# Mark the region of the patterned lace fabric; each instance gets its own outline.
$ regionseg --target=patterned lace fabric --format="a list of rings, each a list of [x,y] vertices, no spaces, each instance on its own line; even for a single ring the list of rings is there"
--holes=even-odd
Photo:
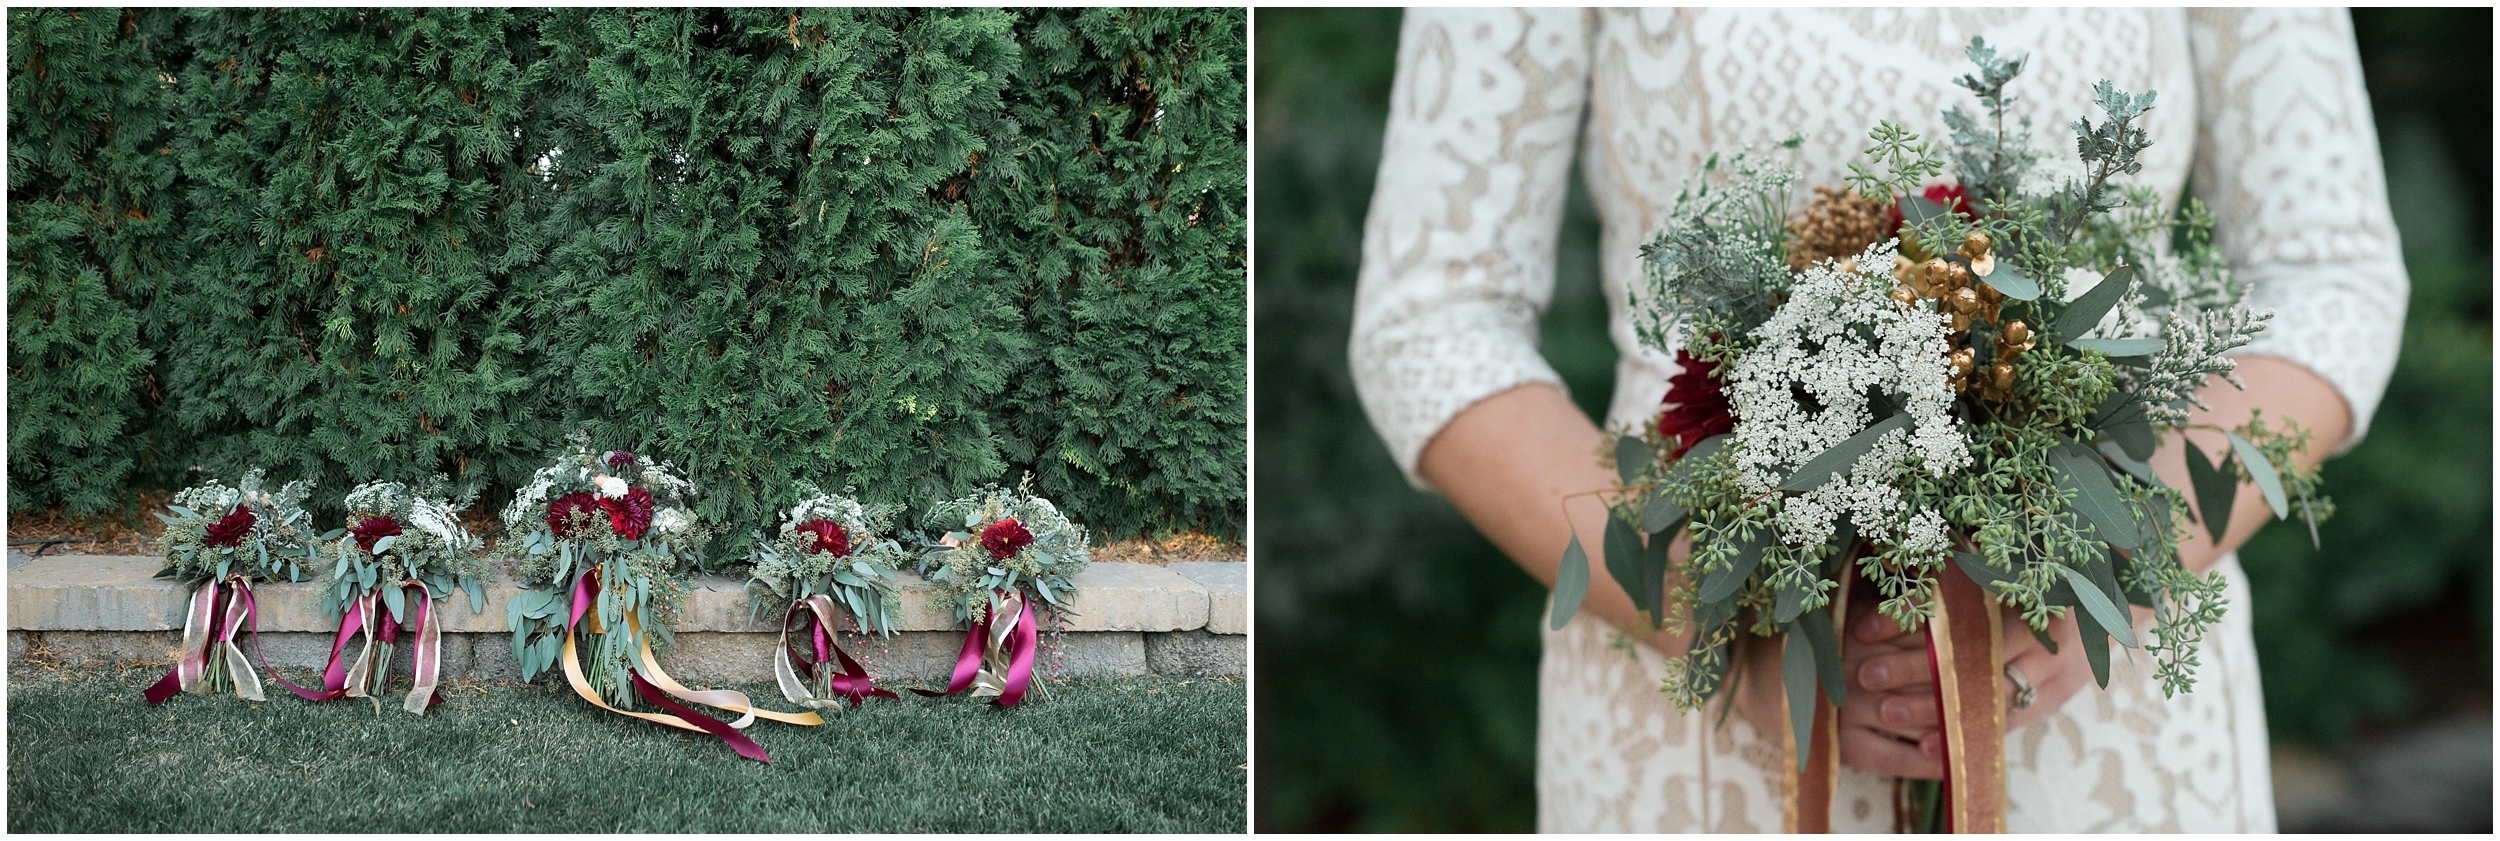
[[[1382,163],[1367,224],[1349,363],[1369,417],[1410,479],[1422,447],[1451,418],[1478,400],[1525,382],[1562,383],[1537,352],[1539,318],[1551,297],[1556,240],[1575,148],[1604,225],[1600,257],[1613,342],[1622,353],[1608,424],[1626,429],[1651,417],[1675,369],[1670,358],[1640,346],[1625,308],[1626,290],[1641,277],[1636,253],[1685,179],[1709,153],[1803,134],[1801,184],[1837,184],[1875,121],[1889,118],[1929,137],[1943,134],[1938,110],[1972,100],[1949,80],[1968,70],[1961,48],[1974,33],[2030,61],[2013,111],[2032,116],[2037,143],[2071,143],[2068,122],[2091,111],[2089,85],[2098,78],[2161,96],[2143,124],[2155,142],[2134,179],[2176,204],[2191,179],[2218,219],[2217,242],[2275,326],[2246,352],[2276,354],[2310,368],[2336,387],[2355,414],[2347,448],[2363,434],[2394,363],[2407,290],[2348,16],[2337,10],[2017,9],[1879,10],[1410,10],[1403,27]],[[2244,582],[2228,560],[2234,607],[2209,641],[2199,690],[2168,701],[2123,669],[2107,694],[2089,690],[2048,720],[2011,736],[2020,753],[2009,761],[2015,830],[2271,830],[2273,819]],[[1547,637],[1540,711],[1539,786],[1543,829],[1656,830],[1779,829],[1775,741],[1765,741],[1740,719],[1709,727],[1714,714],[1678,714],[1658,692],[1658,652],[1609,649],[1609,627],[1585,616]],[[1853,797],[1874,799],[1868,831],[1889,828],[1889,782],[1851,771],[1838,815],[1854,821]]]

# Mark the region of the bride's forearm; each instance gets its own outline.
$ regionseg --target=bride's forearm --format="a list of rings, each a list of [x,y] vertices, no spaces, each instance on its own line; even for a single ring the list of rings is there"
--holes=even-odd
[[[2211,408],[2191,411],[2190,424],[2235,428],[2247,422],[2251,408],[2261,408],[2269,426],[2279,429],[2284,418],[2292,420],[2311,433],[2310,446],[2295,457],[2302,470],[2317,466],[2351,430],[2350,410],[2335,387],[2304,366],[2279,357],[2264,355],[2239,356],[2237,372],[2248,387],[2242,391],[2216,377],[2199,395]],[[2255,485],[2243,483],[2232,507],[2225,538],[2218,546],[2201,524],[2191,524],[2179,547],[2179,558],[2192,570],[2202,572],[2249,538],[2274,516]],[[2168,486],[2186,491],[2192,505],[2195,497],[2188,479],[2185,451],[2175,435],[2162,441],[2149,464]],[[2219,459],[2231,449],[2221,432],[2192,428],[2184,434],[2211,459]]]
[[[1547,384],[1528,384],[1486,398],[1457,415],[1423,448],[1417,472],[1444,494],[1463,515],[1533,577],[1550,588],[1575,527],[1591,565],[1589,588],[1581,608],[1672,655],[1685,650],[1684,636],[1653,631],[1628,594],[1604,570],[1602,539],[1607,514],[1604,499],[1586,492],[1617,487],[1619,479],[1596,460],[1606,436],[1558,389]]]

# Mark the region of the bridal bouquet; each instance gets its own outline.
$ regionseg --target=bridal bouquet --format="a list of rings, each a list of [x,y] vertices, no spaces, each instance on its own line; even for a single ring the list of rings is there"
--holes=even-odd
[[[1941,149],[1886,121],[1871,132],[1870,163],[1853,163],[1845,190],[1824,186],[1800,215],[1788,215],[1795,173],[1751,153],[1711,159],[1643,253],[1648,283],[1634,300],[1642,341],[1680,364],[1655,427],[1619,436],[1612,451],[1624,487],[1604,536],[1604,566],[1651,617],[1690,629],[1691,648],[1670,667],[1664,690],[1691,708],[1722,692],[1739,636],[1782,637],[1782,672],[1797,763],[1828,754],[1832,711],[1845,697],[1835,623],[1855,577],[1870,581],[1884,616],[1925,629],[1937,659],[1955,814],[1984,830],[1989,792],[1962,787],[2002,771],[1996,606],[2010,606],[2042,641],[2052,618],[2074,615],[2094,677],[2106,687],[2110,641],[2147,650],[2166,693],[2187,690],[2196,666],[2195,643],[2222,612],[2222,581],[2187,571],[2175,552],[2194,514],[2218,538],[2241,480],[2254,481],[2279,519],[2297,507],[2312,524],[2326,512],[2313,472],[2285,472],[2307,433],[2257,417],[2221,432],[2230,444],[2218,463],[2186,442],[2195,510],[2146,466],[2159,441],[2186,428],[2197,390],[2211,374],[2237,382],[2228,356],[2265,327],[2211,245],[2211,218],[2192,202],[2174,217],[2151,190],[2117,185],[2151,141],[2137,122],[2156,100],[2098,84],[2100,120],[2076,119],[2072,147],[2033,146],[2027,120],[2008,127],[2006,86],[2023,68],[1974,38],[1967,51],[1978,71],[1956,81],[1976,94],[1983,113],[1945,112],[1951,137]],[[1555,627],[1575,611],[1588,579],[1586,550],[1573,538],[1556,588]],[[2150,608],[2154,623],[2139,637],[2128,606]],[[1689,533],[1690,555],[1675,563],[1665,547]]]
[[[1062,611],[1075,590],[1069,579],[1083,571],[1091,560],[1084,529],[1061,514],[1049,500],[1030,493],[1030,476],[1013,492],[992,485],[975,494],[933,506],[925,520],[930,527],[948,530],[922,557],[922,572],[947,595],[959,621],[972,624],[948,689],[942,692],[920,691],[925,695],[951,694],[970,688],[975,697],[997,696],[996,703],[1011,707],[1021,700],[1029,686],[1038,642],[1033,599]]]
[[[474,502],[474,492],[455,503],[446,501],[448,480],[439,474],[421,488],[388,481],[367,482],[349,492],[344,501],[351,527],[335,542],[323,606],[324,615],[338,622],[339,628],[320,692],[289,686],[298,695],[317,702],[346,697],[378,697],[386,690],[391,653],[403,628],[416,634],[412,656],[415,684],[403,707],[418,715],[441,700],[435,691],[440,663],[440,624],[433,616],[431,601],[448,598],[456,588],[467,593],[473,611],[482,608],[487,565],[477,556],[484,544],[457,521],[457,514]],[[361,633],[366,647],[351,666],[341,658],[349,639]]]
[[[215,480],[175,493],[168,514],[155,515],[167,526],[157,541],[167,565],[155,577],[179,580],[196,587],[186,611],[182,645],[175,669],[144,693],[150,704],[160,703],[178,692],[218,692],[230,682],[240,697],[263,700],[257,673],[235,642],[247,628],[256,633],[256,605],[250,587],[251,581],[303,581],[317,542],[334,538],[336,534],[316,536],[309,531],[309,517],[300,506],[314,485],[307,481],[290,482],[273,492],[264,488],[265,471],[256,468],[232,488]],[[222,674],[214,667],[221,658],[226,667]]]
[[[753,709],[743,694],[725,690],[690,690],[672,679],[658,666],[654,653],[670,644],[668,628],[686,599],[687,581],[714,529],[699,522],[689,506],[698,489],[664,463],[655,465],[628,451],[594,452],[578,433],[569,452],[536,473],[501,516],[520,549],[519,576],[530,588],[513,598],[507,609],[524,681],[559,663],[575,692],[595,706],[673,727],[712,733],[747,758],[769,762],[763,750],[739,731],[759,716],[809,725],[821,722],[813,713],[794,715]],[[686,707],[672,697],[744,713],[736,722],[722,722]],[[630,711],[636,697],[663,709],[664,713]]]
[[[837,696],[849,698],[854,708],[869,696],[895,698],[892,692],[875,688],[868,673],[838,645],[836,607],[846,609],[861,631],[891,635],[902,604],[892,575],[912,558],[889,533],[900,506],[865,507],[850,497],[824,493],[811,484],[800,483],[801,501],[782,515],[778,537],[768,541],[758,534],[749,553],[758,610],[768,601],[786,605],[781,643],[774,662],[776,678],[788,700],[811,710],[838,706]],[[791,646],[790,628],[804,617],[808,628],[804,635],[812,644],[804,649]],[[806,681],[819,683],[812,692]]]

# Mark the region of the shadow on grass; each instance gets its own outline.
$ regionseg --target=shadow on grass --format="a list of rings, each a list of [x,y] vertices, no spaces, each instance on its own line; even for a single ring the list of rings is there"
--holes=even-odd
[[[1240,832],[1247,826],[1246,691],[1240,678],[1140,677],[1054,681],[1050,700],[1006,710],[960,697],[871,702],[811,728],[760,721],[746,731],[773,756],[769,766],[741,759],[716,740],[595,710],[563,687],[465,681],[423,718],[358,699],[313,705],[271,684],[268,702],[188,694],[150,708],[140,694],[162,668],[51,668],[11,665],[7,708],[9,832],[792,832]],[[786,708],[771,686],[736,687],[769,707]]]

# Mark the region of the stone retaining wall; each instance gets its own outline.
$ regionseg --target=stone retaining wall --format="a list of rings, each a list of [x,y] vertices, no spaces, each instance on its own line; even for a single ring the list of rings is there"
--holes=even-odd
[[[1079,590],[1058,633],[1044,635],[1044,673],[1066,675],[1243,674],[1247,664],[1247,563],[1095,564],[1073,580]],[[149,577],[163,565],[155,557],[66,555],[39,558],[9,571],[9,660],[32,655],[71,662],[123,659],[169,660],[177,646],[190,590],[178,583]],[[676,646],[659,661],[679,679],[710,683],[771,681],[770,653],[778,638],[779,611],[755,618],[742,580],[719,576],[698,578],[676,630]],[[903,572],[903,609],[895,637],[847,636],[844,643],[878,678],[945,679],[964,638],[931,585]],[[472,612],[465,594],[436,603],[443,626],[443,675],[518,679],[504,606],[520,590],[506,578],[487,588],[484,608]],[[321,584],[308,582],[256,585],[260,645],[270,666],[318,669],[326,661],[337,625],[320,617]],[[396,653],[397,669],[407,670],[405,644]]]

